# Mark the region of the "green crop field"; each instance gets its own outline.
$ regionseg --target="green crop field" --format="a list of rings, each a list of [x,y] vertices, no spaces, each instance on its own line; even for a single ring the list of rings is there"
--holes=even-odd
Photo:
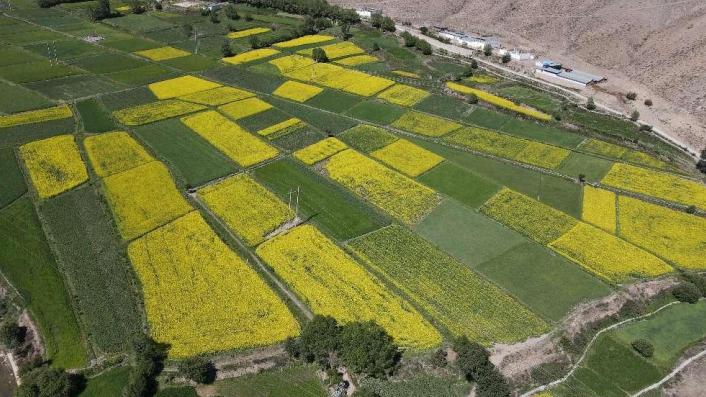
[[[264,371],[258,374],[247,375],[234,379],[219,381],[216,385],[217,392],[224,397],[238,397],[242,396],[257,397],[288,397],[294,395],[317,397],[325,397],[327,394],[317,377],[315,372],[315,368],[307,366],[295,366],[289,368]]]
[[[477,174],[472,171],[460,167],[450,162],[445,162],[417,178],[423,183],[439,192],[444,194],[464,204],[473,208],[478,208],[491,197],[500,189],[500,185]]]
[[[28,89],[21,86],[12,84],[8,82],[0,81],[0,91],[4,93],[0,99],[0,112],[9,113],[13,113],[52,106],[52,102],[44,96],[34,91]]]
[[[360,103],[349,110],[346,114],[358,119],[378,124],[388,125],[398,119],[406,111],[402,107],[375,100],[369,100]]]
[[[0,208],[4,207],[18,198],[27,191],[27,187],[25,183],[23,174],[12,148],[0,149],[0,169],[2,169],[2,174],[3,178],[0,182]]]
[[[34,317],[42,334],[48,355],[54,366],[62,368],[82,367],[87,361],[87,353],[78,323],[70,301],[70,297],[56,263],[45,240],[40,222],[29,199],[22,199],[0,211],[0,235],[7,236],[0,240],[0,269],[9,282],[16,288]]]
[[[115,122],[101,104],[94,99],[90,99],[76,103],[76,107],[80,115],[83,126],[83,130],[87,132],[93,132],[97,133],[115,130],[117,127]]]
[[[112,369],[88,380],[85,389],[77,396],[82,397],[93,397],[116,396],[120,395],[122,392],[129,379],[130,368],[126,366]]]

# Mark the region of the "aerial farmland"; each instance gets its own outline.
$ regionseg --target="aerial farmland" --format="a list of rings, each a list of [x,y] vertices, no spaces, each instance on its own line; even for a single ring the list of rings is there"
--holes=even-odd
[[[357,12],[318,1],[241,1],[230,3],[13,0],[0,5],[0,342],[0,396],[122,397],[415,396],[671,396],[676,385],[671,372],[704,367],[706,332],[706,185],[692,155],[636,122],[596,110],[596,106],[505,71],[496,55],[458,56],[430,45],[425,37],[399,33],[394,21],[381,15],[361,19]]]

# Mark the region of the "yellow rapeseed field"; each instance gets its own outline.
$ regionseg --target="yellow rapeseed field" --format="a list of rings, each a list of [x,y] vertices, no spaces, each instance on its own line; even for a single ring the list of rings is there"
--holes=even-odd
[[[689,214],[628,197],[620,196],[620,236],[626,240],[684,268],[695,270],[706,270],[706,218]]]
[[[89,136],[84,141],[84,145],[94,170],[98,176],[104,177],[125,171],[148,162],[155,160],[140,144],[127,133],[123,131],[115,131],[113,132]]]
[[[529,141],[496,132],[488,129],[477,127],[465,127],[447,136],[443,140],[476,151],[487,153],[497,156],[512,159],[516,157],[526,148]]]
[[[322,88],[298,82],[294,81],[287,81],[278,87],[273,93],[273,95],[293,100],[297,102],[305,102],[322,92]]]
[[[279,152],[273,147],[260,140],[245,130],[216,111],[206,111],[194,115],[182,118],[182,122],[240,165],[246,167],[256,164],[276,156]]]
[[[418,146],[404,139],[400,139],[382,148],[372,152],[371,156],[385,163],[395,169],[411,177],[416,177],[433,168],[444,160],[444,158],[436,154]]]
[[[336,60],[335,63],[340,65],[349,66],[356,66],[371,63],[377,62],[381,61],[376,57],[371,55],[364,54],[366,55],[357,55],[344,58]]]
[[[583,191],[582,220],[594,225],[610,233],[615,234],[616,230],[616,194],[607,190],[595,188],[589,185],[585,185]]]
[[[146,124],[161,120],[199,111],[205,109],[205,106],[198,104],[186,102],[174,99],[159,101],[115,111],[113,114],[121,123],[130,126],[134,126]]]
[[[260,135],[266,137],[271,140],[281,137],[297,130],[301,128],[306,125],[300,119],[296,118],[291,118],[275,124],[258,131],[256,132]]]
[[[128,247],[128,255],[140,281],[146,314],[152,337],[157,341],[170,344],[169,356],[176,359],[228,350],[258,347],[272,345],[299,334],[299,325],[287,307],[257,273],[223,243],[198,213],[194,211],[132,242]]]
[[[349,56],[363,54],[366,52],[351,41],[345,41],[318,47],[324,51],[329,59],[333,60]],[[311,56],[313,52],[313,48],[308,48],[303,50],[298,51],[298,54],[307,55]]]
[[[215,184],[203,188],[198,191],[199,195],[213,212],[225,222],[228,226],[232,230],[250,246],[254,246],[264,241],[266,235],[284,223],[294,218],[294,212],[283,202],[279,198],[245,174],[240,174],[228,178]]]
[[[593,139],[586,139],[578,148],[582,150],[590,153],[594,153],[602,155],[607,157],[614,158],[621,158],[629,149],[624,147],[612,144],[604,141]]]
[[[482,74],[475,74],[467,79],[467,81],[473,82],[475,83],[488,85],[498,83],[500,79],[494,76]]]
[[[121,235],[126,240],[130,240],[173,220],[190,211],[191,207],[177,189],[167,168],[161,163],[156,160],[120,173],[109,176],[103,179],[103,184],[106,197]]]
[[[191,55],[191,53],[183,50],[168,46],[152,49],[150,49],[134,52],[138,55],[149,59],[155,61],[159,61],[172,59],[186,56]]]
[[[331,178],[340,183],[365,200],[370,202],[401,221],[408,224],[415,224],[440,203],[440,198],[436,192],[397,172],[353,150],[347,149],[333,156],[325,163],[324,170]]]
[[[524,115],[544,121],[551,121],[553,116],[531,108],[519,105],[505,98],[500,97],[485,91],[460,84],[452,82],[446,82],[447,87],[455,91],[465,94],[472,94],[477,95],[478,99],[492,104],[496,106],[508,109]]]
[[[288,56],[280,57],[269,61],[269,63],[277,67],[281,74],[285,74],[314,64],[315,62],[313,59],[299,55],[294,54]]]
[[[302,225],[259,246],[256,251],[293,290],[300,297],[307,303],[314,313],[331,316],[344,323],[359,321],[373,320],[382,326],[401,346],[417,349],[427,349],[438,345],[441,341],[441,336],[412,306],[385,288],[383,284],[313,226],[309,225]]]
[[[59,106],[36,110],[29,111],[7,115],[0,116],[0,128],[10,127],[14,126],[48,121],[73,117],[72,111],[68,105],[61,105]]]
[[[361,96],[372,96],[394,84],[394,81],[384,78],[370,75],[359,71],[346,68],[328,63],[313,63],[305,66],[294,68],[282,73],[286,76],[298,80],[320,84],[330,88],[338,89]],[[285,70],[290,64],[294,64],[297,60],[291,60],[280,66],[280,70]],[[310,58],[300,57],[306,59]]]
[[[423,113],[412,111],[408,111],[401,116],[401,117],[391,124],[393,127],[418,134],[433,137],[440,137],[456,130],[462,127],[460,124],[438,117]]]
[[[306,164],[311,165],[328,158],[341,151],[347,149],[347,145],[341,141],[334,137],[329,137],[295,152],[294,151],[294,156]]]
[[[222,59],[224,62],[235,65],[247,63],[257,60],[269,57],[280,53],[278,50],[270,48],[263,48],[249,51],[229,57],[226,57]]]
[[[216,106],[248,98],[255,96],[256,95],[246,90],[230,87],[220,87],[212,89],[181,96],[178,99],[210,106]]]
[[[419,74],[401,70],[393,70],[392,73],[405,77],[417,79],[420,79],[421,77]]]
[[[228,33],[227,37],[231,39],[237,39],[264,33],[271,31],[271,29],[262,27],[255,27],[257,28],[243,29],[245,30],[236,31]]]
[[[220,84],[196,77],[187,75],[185,76],[175,78],[149,84],[148,87],[158,99],[168,99],[195,93],[196,92],[204,91],[216,88],[221,86]]]
[[[79,185],[88,179],[88,174],[76,144],[72,135],[61,135],[24,144],[19,149],[21,157],[26,167],[33,185],[40,198],[49,198]]]
[[[371,76],[358,71],[348,70],[346,73],[356,79],[354,83],[346,86],[341,90],[354,94],[367,97],[372,96],[393,85],[394,81],[384,78],[375,76]]]
[[[612,282],[626,282],[633,278],[654,277],[668,273],[673,270],[667,263],[646,251],[639,248],[598,228],[580,221],[572,229],[548,245],[554,250],[584,267],[589,271]]]
[[[695,205],[702,209],[706,209],[706,187],[701,183],[687,179],[671,174],[638,167],[621,163],[615,163],[606,176],[602,179],[601,183],[617,188],[635,192],[671,201],[686,205]]]
[[[218,107],[219,110],[235,120],[241,119],[267,110],[271,109],[272,105],[256,97],[251,97],[238,101],[229,103]]]
[[[527,145],[525,147],[514,159],[515,160],[526,163],[549,169],[557,169],[562,163],[571,153],[571,151],[563,148],[542,143],[541,142],[527,141]]]
[[[402,84],[396,84],[377,95],[377,97],[392,103],[404,106],[413,106],[429,96],[431,94],[424,90]]]
[[[325,35],[307,35],[298,38],[281,42],[274,44],[275,47],[284,48],[290,48],[299,46],[313,44],[333,40],[334,38],[333,36]]]
[[[639,151],[634,150],[630,150],[621,158],[625,161],[649,167],[665,170],[669,170],[673,167],[668,163],[658,159],[650,155]]]
[[[486,201],[480,209],[481,212],[543,244],[548,244],[569,231],[579,221],[574,218],[560,211],[524,195],[506,188],[502,190]]]

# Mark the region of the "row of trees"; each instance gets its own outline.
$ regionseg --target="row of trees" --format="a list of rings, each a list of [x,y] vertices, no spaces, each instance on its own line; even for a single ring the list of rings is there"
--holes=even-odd
[[[392,32],[396,31],[396,27],[394,21],[389,16],[384,16],[380,13],[376,13],[371,16],[371,24],[373,28],[379,29],[386,32]]]
[[[469,382],[472,381],[476,383],[475,395],[478,397],[510,397],[510,388],[506,380],[489,358],[490,354],[483,346],[475,342],[471,342],[467,337],[463,336],[454,341],[453,348],[457,355],[456,364],[462,374]]]
[[[360,22],[360,19],[355,10],[330,5],[326,0],[237,0],[240,2],[248,4],[255,7],[264,8],[272,8],[295,14],[303,15],[307,15],[315,18],[320,17],[324,17],[329,18],[340,23],[346,22],[352,24]]]
[[[416,37],[408,32],[404,31],[401,35],[402,38],[406,47],[413,47],[419,50],[425,55],[432,55],[432,48],[430,44],[425,40]]]

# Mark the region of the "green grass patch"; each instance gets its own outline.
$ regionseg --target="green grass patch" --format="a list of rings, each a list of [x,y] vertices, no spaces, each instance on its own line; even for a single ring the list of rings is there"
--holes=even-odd
[[[75,123],[73,118],[67,118],[65,119],[55,120],[39,123],[16,126],[4,128],[0,128],[0,147],[18,146],[25,143],[35,140],[68,133],[73,133],[75,129]]]
[[[164,159],[178,179],[191,186],[198,186],[210,181],[234,172],[239,168],[211,145],[184,125],[177,119],[170,119],[139,127],[135,130],[138,136],[144,140],[157,154],[160,158]]]
[[[212,59],[198,55],[188,55],[190,56],[181,57],[163,61],[161,63],[181,70],[187,72],[194,72],[207,70],[219,66],[218,62]]]
[[[38,93],[21,86],[12,84],[4,81],[0,81],[0,90],[3,94],[0,97],[0,112],[7,113],[13,113],[49,107],[53,105],[51,101]]]
[[[0,67],[0,77],[16,83],[24,83],[36,81],[52,79],[84,73],[78,69],[64,64],[51,65],[48,60],[42,60],[33,62],[12,65]]]
[[[256,132],[263,129],[291,118],[289,115],[276,108],[272,108],[267,110],[242,119],[238,119],[238,124],[243,127],[252,132]]]
[[[70,298],[52,255],[31,201],[25,198],[18,201],[0,211],[0,235],[6,236],[0,242],[0,268],[3,274],[18,291],[37,324],[45,345],[47,357],[51,358],[53,366],[63,368],[83,367],[87,362],[87,353],[81,335],[77,321],[71,306]]]
[[[23,174],[16,157],[12,148],[0,149],[0,167],[3,176],[0,182],[0,208],[3,208],[24,194],[27,190]]]
[[[147,62],[136,58],[114,53],[105,53],[87,57],[82,57],[71,63],[80,68],[99,74],[130,70],[147,65]]]
[[[73,287],[79,308],[91,340],[104,352],[119,352],[128,351],[135,336],[141,332],[141,316],[138,301],[134,293],[134,277],[128,261],[122,252],[121,240],[115,232],[110,214],[106,213],[95,190],[89,186],[81,189],[71,191],[43,203],[40,210],[45,221],[50,239],[61,262],[63,271]]]
[[[386,146],[398,140],[398,138],[383,128],[371,125],[361,124],[348,130],[339,135],[338,138],[350,146],[365,153],[370,153]]]
[[[605,176],[614,163],[605,159],[576,152],[572,152],[563,162],[560,167],[555,170],[561,173],[573,177],[577,177],[581,174],[585,175],[588,181],[598,182]]]
[[[97,397],[118,396],[122,395],[122,392],[125,385],[129,383],[130,366],[124,366],[109,370],[95,377],[88,379],[86,387],[77,397]]]
[[[47,44],[37,44],[24,47],[24,48],[43,57],[50,57],[48,51],[51,50],[51,57],[55,56],[61,60],[70,60],[84,55],[93,54],[104,52],[101,48],[83,41],[71,39],[72,40],[66,40],[58,41],[48,48]]]
[[[0,40],[10,44],[23,45],[37,43],[45,43],[51,41],[59,41],[66,38],[62,35],[48,30],[37,28],[37,29],[21,32],[17,32],[0,36]]]
[[[498,191],[502,187],[496,183],[478,175],[469,170],[460,167],[450,162],[444,162],[436,167],[417,178],[421,182],[437,191],[473,208],[478,208]]]
[[[445,95],[436,95],[436,94],[427,97],[416,105],[414,109],[454,120],[462,121],[474,111],[474,107],[458,99]]]
[[[399,106],[375,100],[369,100],[360,103],[349,110],[347,114],[357,119],[367,121],[378,124],[387,125],[395,121],[405,113],[405,109]]]
[[[576,148],[585,138],[579,135],[544,124],[537,122],[515,118],[503,124],[500,130],[510,134],[571,149]]]
[[[611,288],[596,278],[583,271],[580,267],[544,247],[532,242],[527,242],[511,249],[494,258],[479,265],[477,270],[511,293],[538,313],[553,321],[559,321],[578,303],[591,300],[607,295],[612,292]]]
[[[507,98],[517,103],[523,104],[552,114],[560,112],[562,105],[561,100],[548,93],[541,91],[522,85],[516,84],[500,87],[496,91],[499,95]]]
[[[102,22],[111,26],[116,27],[135,32],[147,32],[171,28],[175,25],[145,13],[143,14],[130,14],[116,18],[109,18],[102,21]]]
[[[285,159],[257,168],[254,172],[256,177],[264,183],[284,200],[288,200],[290,190],[300,188],[300,210],[303,218],[315,223],[326,233],[339,240],[346,240],[366,233],[376,229],[387,222],[383,218],[342,188],[328,181],[313,171],[290,159]]]
[[[306,104],[320,109],[339,113],[343,113],[357,104],[362,101],[362,97],[335,90],[328,89],[324,89],[324,91],[307,101]]]
[[[97,75],[81,75],[77,76],[71,76],[49,80],[36,82],[27,84],[26,86],[43,94],[53,99],[70,100],[83,97],[92,96],[97,94],[115,91],[125,88],[123,85]]]
[[[491,129],[500,130],[502,126],[511,120],[515,120],[515,117],[496,111],[487,109],[480,107],[476,107],[468,116],[464,117],[463,121]]]
[[[217,392],[224,397],[239,397],[243,396],[254,397],[288,397],[292,396],[325,397],[329,395],[320,382],[316,372],[316,368],[312,366],[291,366],[284,368],[264,371],[257,374],[246,375],[238,378],[223,380],[216,383]]]
[[[115,40],[107,40],[101,43],[107,47],[127,52],[133,52],[150,49],[161,47],[163,46],[163,44],[155,41],[137,37],[131,37],[127,38],[122,38]]]
[[[162,80],[168,79],[177,76],[177,73],[164,66],[156,64],[148,64],[131,70],[119,71],[104,75],[115,81],[132,86],[139,86]]]
[[[170,387],[164,388],[158,391],[155,395],[155,397],[199,397],[199,396],[194,388],[189,386],[181,386],[177,387]]]
[[[235,86],[263,93],[270,94],[286,81],[283,77],[276,76],[254,72],[242,67],[234,66],[228,66],[210,70],[205,72],[206,77]]]
[[[105,108],[95,99],[89,99],[77,103],[76,108],[80,115],[84,131],[97,133],[111,131],[117,129],[116,123],[115,122]]]
[[[431,375],[420,375],[413,378],[400,381],[395,381],[370,378],[366,378],[362,381],[360,386],[372,391],[381,397],[399,397],[403,396],[426,397],[464,397],[469,395],[470,384],[455,377],[442,377]]]
[[[523,236],[505,227],[485,216],[452,200],[447,200],[438,206],[414,228],[418,233],[467,265],[474,267],[503,253],[516,246],[527,241]]]
[[[139,87],[134,89],[122,92],[103,95],[101,99],[103,103],[109,111],[114,111],[120,109],[136,106],[156,101],[158,100],[153,93],[146,87]]]
[[[292,116],[296,117],[317,128],[327,134],[337,134],[350,128],[357,124],[354,120],[335,114],[310,108],[297,103],[295,103],[272,97],[267,100],[273,105]]]
[[[39,61],[45,58],[25,50],[19,47],[8,45],[4,45],[0,47],[0,66],[5,66],[21,64]]]
[[[272,141],[275,145],[285,150],[294,151],[306,147],[323,139],[327,136],[322,131],[315,129],[310,126],[306,126],[295,131],[291,132]]]

